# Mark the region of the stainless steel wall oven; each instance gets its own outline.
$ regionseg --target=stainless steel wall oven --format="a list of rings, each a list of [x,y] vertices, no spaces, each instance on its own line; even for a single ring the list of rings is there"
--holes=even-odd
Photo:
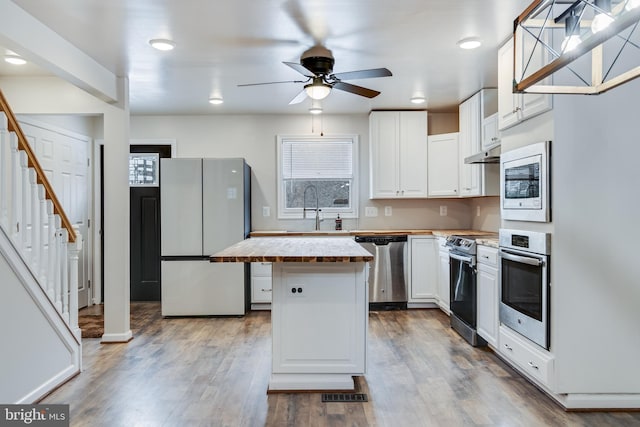
[[[501,286],[501,293],[499,309],[500,322],[542,347],[548,350],[550,345],[550,272],[549,268],[550,250],[550,234],[537,232],[503,229],[499,230]]]

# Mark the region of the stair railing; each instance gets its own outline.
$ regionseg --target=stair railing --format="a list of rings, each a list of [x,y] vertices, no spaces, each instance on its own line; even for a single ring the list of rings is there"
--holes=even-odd
[[[0,90],[0,226],[3,227],[44,292],[79,340],[80,334],[77,322],[78,312],[78,265],[79,253],[82,248],[82,239],[77,229],[73,227],[36,157],[6,99]]]

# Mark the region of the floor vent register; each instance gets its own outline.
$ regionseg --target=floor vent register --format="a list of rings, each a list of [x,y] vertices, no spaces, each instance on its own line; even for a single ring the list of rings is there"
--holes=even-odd
[[[368,398],[367,394],[363,393],[322,393],[322,402],[367,402]]]

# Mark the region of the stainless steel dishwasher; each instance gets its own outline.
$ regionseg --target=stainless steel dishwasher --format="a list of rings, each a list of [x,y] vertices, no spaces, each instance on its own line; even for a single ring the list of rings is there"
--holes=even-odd
[[[361,235],[355,237],[355,241],[360,244],[375,257],[370,267],[368,280],[370,309],[374,310],[387,309],[407,309],[407,235]]]

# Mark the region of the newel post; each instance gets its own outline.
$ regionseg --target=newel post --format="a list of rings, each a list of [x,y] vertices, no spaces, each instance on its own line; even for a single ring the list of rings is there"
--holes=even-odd
[[[67,245],[68,249],[69,269],[69,292],[70,296],[69,319],[69,327],[80,341],[81,338],[81,332],[78,326],[78,276],[79,254],[82,249],[82,236],[79,232],[78,228],[74,227],[76,238],[75,242],[69,242]]]

